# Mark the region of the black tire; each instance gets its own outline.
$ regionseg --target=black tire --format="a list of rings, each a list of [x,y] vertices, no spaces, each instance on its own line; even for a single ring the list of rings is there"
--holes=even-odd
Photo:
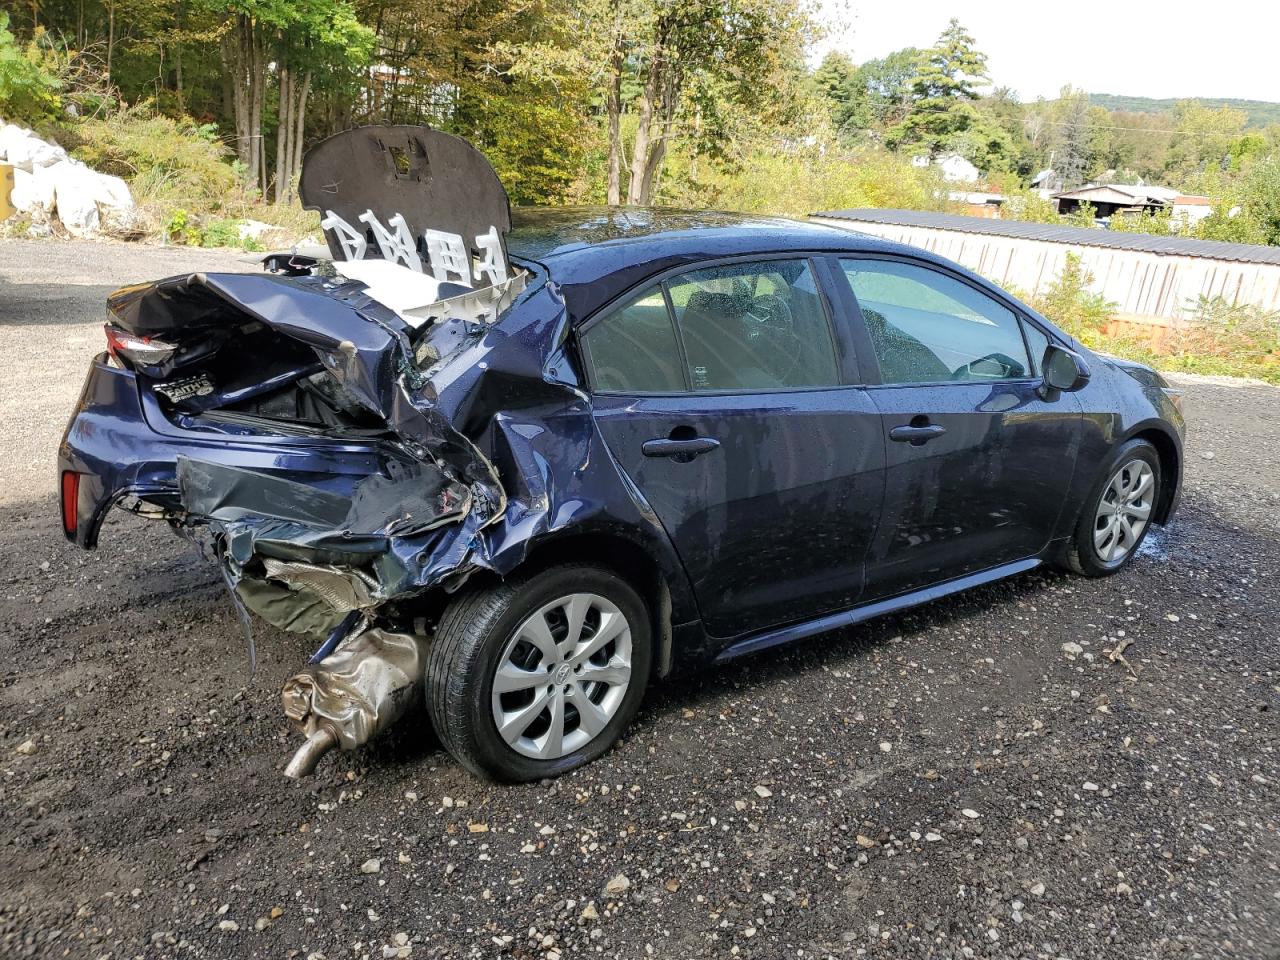
[[[650,673],[652,650],[652,630],[646,605],[630,585],[610,571],[587,563],[553,567],[527,577],[516,577],[464,593],[452,601],[442,615],[429,652],[425,678],[426,700],[430,717],[444,746],[458,762],[479,776],[502,782],[521,782],[557,776],[588,763],[606,752],[618,739],[640,705]],[[582,747],[557,759],[536,759],[517,752],[499,734],[492,703],[494,675],[508,643],[525,619],[547,604],[574,593],[593,593],[614,604],[627,620],[630,631],[631,676],[621,703],[604,729]]]
[[[1074,573],[1090,577],[1102,577],[1112,575],[1125,567],[1137,553],[1151,528],[1150,519],[1143,527],[1133,543],[1119,559],[1104,560],[1095,545],[1094,531],[1099,507],[1111,481],[1119,469],[1135,460],[1144,461],[1151,469],[1154,479],[1149,499],[1154,515],[1154,507],[1159,501],[1163,481],[1159,456],[1155,448],[1144,440],[1134,439],[1120,445],[1106,462],[1086,500],[1073,534],[1064,551],[1063,564]]]

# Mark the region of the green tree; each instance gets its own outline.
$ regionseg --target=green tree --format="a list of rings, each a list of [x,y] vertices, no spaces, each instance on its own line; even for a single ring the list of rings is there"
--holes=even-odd
[[[933,157],[950,146],[957,136],[969,130],[977,116],[974,103],[978,98],[977,86],[986,80],[986,55],[977,50],[974,38],[953,18],[934,47],[924,52],[911,86],[913,102],[910,112],[889,134],[889,143],[924,149]]]
[[[374,44],[373,32],[359,22],[352,7],[343,0],[203,0],[205,12],[218,22],[221,36],[219,50],[229,83],[237,156],[250,178],[266,196],[271,181],[264,135],[270,92],[274,92],[277,109],[275,182],[277,201],[290,199],[292,177],[300,166],[308,101],[317,75],[366,63]]]
[[[314,83],[329,84],[354,68],[367,64],[374,45],[374,33],[358,21],[354,11],[347,3],[333,0],[292,0],[292,22],[278,29],[273,45],[277,111],[276,126],[275,199],[276,203],[289,202],[294,198],[294,181],[301,171],[307,110]]]
[[[626,178],[625,202],[646,205],[654,199],[669,148],[680,139],[694,152],[719,158],[732,126],[765,120],[779,123],[801,98],[789,83],[797,73],[811,24],[799,0],[625,0],[603,4],[603,0],[583,0],[589,20],[611,24],[608,69],[598,88],[603,95],[609,131],[610,202],[623,200],[622,180]],[[633,106],[634,130],[630,163],[624,171],[621,116],[627,106],[620,92],[627,77],[634,76],[640,89]]]
[[[6,12],[0,12],[0,117],[13,121],[36,124],[56,116],[59,105],[58,93],[62,85],[51,59],[43,53],[36,40],[21,45],[9,29],[10,17]]]
[[[1226,169],[1231,165],[1232,148],[1242,137],[1247,116],[1244,112],[1229,107],[1209,108],[1197,101],[1179,101],[1174,108],[1172,116],[1175,132],[1169,147],[1165,163],[1165,174],[1172,182],[1185,189],[1198,187],[1197,180],[1206,173],[1212,174]]]
[[[1059,175],[1065,187],[1069,189],[1078,186],[1087,180],[1094,166],[1090,105],[1087,93],[1065,87],[1051,114],[1053,127],[1049,136],[1051,165]]]
[[[910,110],[912,101],[912,86],[923,52],[911,46],[889,54],[883,58],[866,61],[858,69],[857,83],[863,91],[871,124],[881,132],[901,122]]]
[[[1036,157],[1026,133],[1023,107],[1009,88],[1001,87],[976,102],[973,120],[968,129],[953,137],[951,147],[987,174],[1013,173],[1025,178],[1035,173]]]
[[[1244,182],[1242,192],[1242,213],[1256,224],[1265,243],[1280,245],[1280,156],[1275,155],[1253,165]]]
[[[834,51],[827,55],[813,75],[812,81],[815,92],[827,107],[837,134],[843,140],[852,140],[856,133],[869,126],[871,116],[866,88],[860,71],[845,54]]]

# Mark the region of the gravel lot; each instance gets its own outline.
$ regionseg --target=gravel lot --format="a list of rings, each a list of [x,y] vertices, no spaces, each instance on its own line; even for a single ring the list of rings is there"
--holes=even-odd
[[[247,269],[231,255],[107,245],[0,242],[0,321],[10,335],[0,356],[0,423],[7,452],[0,465],[0,955],[52,957],[252,957],[767,958],[890,956],[1095,958],[1280,957],[1280,389],[1229,381],[1185,380],[1191,437],[1186,497],[1178,519],[1125,574],[1100,582],[1041,572],[657,689],[622,745],[590,768],[543,786],[495,787],[474,780],[443,754],[421,714],[363,751],[328,758],[312,782],[291,784],[279,772],[296,742],[277,706],[280,685],[310,651],[304,640],[260,627],[258,675],[248,680],[244,644],[215,572],[165,529],[125,515],[110,521],[94,554],[62,542],[53,492],[53,453],[90,355],[99,349],[103,294],[120,283],[190,269]]]

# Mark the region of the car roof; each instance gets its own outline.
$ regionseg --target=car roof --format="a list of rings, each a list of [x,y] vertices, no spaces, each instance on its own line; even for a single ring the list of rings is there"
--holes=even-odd
[[[571,207],[513,208],[508,247],[513,257],[541,264],[562,290],[573,321],[581,320],[609,301],[647,279],[672,268],[725,257],[788,252],[864,252],[909,253],[930,258],[921,251],[850,230],[782,218],[757,215],[635,207],[585,206]]]
[[[513,209],[513,228],[508,240],[512,253],[525,258],[541,261],[580,254],[588,248],[605,248],[629,259],[645,256],[644,248],[692,243],[701,245],[711,241],[751,238],[759,242],[761,249],[775,250],[780,239],[799,241],[824,249],[857,246],[856,241],[851,244],[851,231],[784,218],[722,212],[638,207],[572,206],[568,207],[518,207]]]

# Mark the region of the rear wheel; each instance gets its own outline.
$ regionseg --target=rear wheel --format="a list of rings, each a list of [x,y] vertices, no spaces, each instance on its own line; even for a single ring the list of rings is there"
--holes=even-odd
[[[558,775],[588,762],[605,752],[616,741],[638,707],[650,672],[651,632],[645,605],[633,589],[613,573],[594,566],[576,565],[551,568],[531,577],[510,580],[457,598],[444,612],[432,644],[425,678],[429,711],[442,742],[460,763],[482,776],[505,781],[522,781]]]
[[[1078,521],[1075,533],[1066,551],[1066,564],[1075,572],[1088,576],[1099,577],[1115,573],[1130,562],[1148,533],[1161,487],[1161,472],[1159,456],[1152,445],[1143,440],[1131,440],[1119,448],[1099,478]]]

